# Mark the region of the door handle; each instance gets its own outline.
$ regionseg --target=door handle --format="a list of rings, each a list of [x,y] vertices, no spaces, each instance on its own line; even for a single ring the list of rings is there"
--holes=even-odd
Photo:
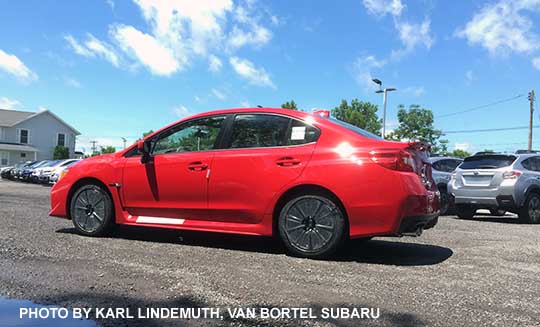
[[[203,163],[204,162],[196,161],[198,162],[193,162],[188,165],[188,169],[192,171],[202,171],[207,169],[208,168],[207,164]]]
[[[299,165],[301,162],[301,161],[291,157],[286,157],[276,160],[276,164],[279,166],[281,166],[286,167]]]

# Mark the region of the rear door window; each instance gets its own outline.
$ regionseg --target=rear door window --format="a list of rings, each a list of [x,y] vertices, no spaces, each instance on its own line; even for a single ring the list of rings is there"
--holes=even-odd
[[[526,169],[531,171],[540,172],[540,158],[538,157],[531,157],[526,159],[522,162],[522,166]]]
[[[443,172],[453,172],[456,168],[461,162],[460,160],[450,159],[445,159],[437,161],[432,165],[434,169]]]
[[[459,167],[461,169],[496,169],[509,166],[516,160],[516,157],[511,155],[480,155],[466,158],[463,162]]]
[[[234,120],[229,144],[229,148],[250,148],[271,147],[282,146],[286,145],[286,137],[290,122],[290,118],[275,115],[261,114],[240,114],[235,116]]]

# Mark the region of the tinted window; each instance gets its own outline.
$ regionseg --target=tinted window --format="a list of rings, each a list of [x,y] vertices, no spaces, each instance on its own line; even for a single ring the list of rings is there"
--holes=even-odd
[[[286,145],[286,139],[287,133],[291,119],[283,116],[259,114],[243,114],[235,116],[229,146],[231,148],[273,147]]]
[[[153,147],[152,154],[180,153],[182,152],[205,151],[210,150],[214,148],[220,129],[226,117],[224,116],[216,116],[190,121],[173,127],[159,134],[158,138]]]
[[[20,131],[20,143],[24,144],[28,144],[28,130],[22,129]]]
[[[337,119],[330,117],[329,120],[339,125],[348,129],[349,130],[365,137],[372,138],[370,139],[382,140],[382,138],[381,137],[367,131],[363,129],[353,125]]]
[[[436,170],[444,172],[451,172],[455,170],[456,168],[461,162],[460,160],[450,159],[445,159],[434,162],[432,166]]]
[[[302,122],[292,118],[291,127],[288,133],[287,140],[287,145],[297,145],[309,143],[314,142],[318,139],[320,132],[317,128],[306,124]]]
[[[65,146],[65,134],[58,134],[57,141],[57,145],[60,146]]]
[[[540,161],[538,157],[530,157],[532,158],[525,159],[522,163],[522,165],[525,169],[533,171],[540,171]]]
[[[464,169],[495,169],[504,167],[509,166],[516,160],[516,156],[506,155],[481,155],[479,156],[474,156],[466,158],[459,168]]]

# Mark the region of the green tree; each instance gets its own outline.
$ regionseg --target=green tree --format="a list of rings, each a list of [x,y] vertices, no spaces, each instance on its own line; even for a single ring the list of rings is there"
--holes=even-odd
[[[450,156],[460,158],[464,158],[472,155],[468,152],[464,150],[460,149],[456,149],[452,151],[447,153]]]
[[[446,153],[448,141],[440,138],[443,136],[443,132],[434,128],[434,120],[432,110],[423,108],[419,105],[415,104],[409,106],[408,111],[403,104],[398,106],[398,118],[399,124],[398,128],[391,132],[388,136],[389,139],[400,140],[417,140],[430,143],[432,146],[432,153]]]
[[[67,159],[69,158],[69,149],[66,147],[58,145],[54,148],[53,157],[54,160]]]
[[[282,104],[281,107],[281,108],[295,110],[299,110],[297,106],[297,105],[294,100],[289,101],[291,102],[288,101]]]
[[[332,110],[332,115],[336,118],[354,125],[374,134],[379,135],[382,126],[381,119],[378,118],[377,114],[378,106],[369,102],[364,102],[354,98],[349,105],[346,100],[342,100],[339,106]]]
[[[149,130],[149,131],[142,134],[143,136],[143,138],[155,132],[153,130]]]
[[[105,154],[114,153],[116,152],[116,148],[112,146],[104,146],[106,147],[101,147],[101,154]]]

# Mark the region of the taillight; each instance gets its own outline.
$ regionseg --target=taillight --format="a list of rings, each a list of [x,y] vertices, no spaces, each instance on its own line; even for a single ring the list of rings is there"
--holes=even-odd
[[[522,173],[519,171],[508,171],[504,172],[503,175],[502,175],[504,179],[515,179],[519,177]]]
[[[383,149],[381,150],[374,150],[370,152],[370,156],[372,161],[376,162],[376,163],[389,169],[400,171],[415,172],[415,162],[412,154],[403,150]]]

